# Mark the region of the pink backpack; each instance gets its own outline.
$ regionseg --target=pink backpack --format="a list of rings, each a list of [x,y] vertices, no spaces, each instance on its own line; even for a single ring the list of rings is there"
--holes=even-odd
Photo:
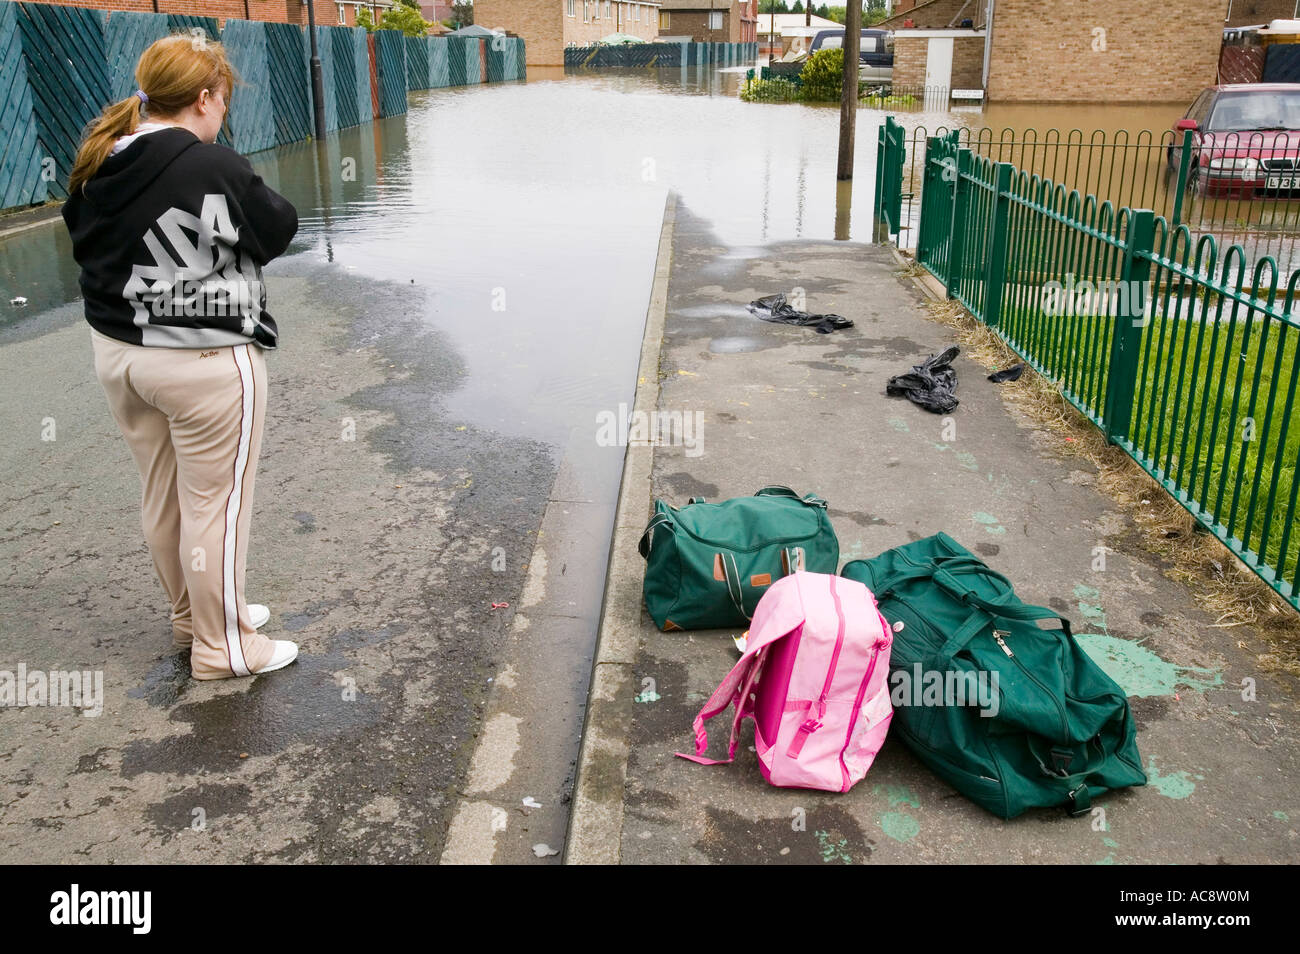
[[[763,777],[773,785],[846,792],[865,775],[883,743],[892,715],[887,678],[892,631],[878,610],[874,596],[864,585],[839,576],[799,571],[772,584],[757,605],[742,658],[715,691],[694,722],[696,755],[676,754],[704,765],[734,761],[739,727],[746,716],[754,720],[756,748]],[[726,761],[703,758],[708,746],[704,722],[724,711],[730,705],[736,706]]]

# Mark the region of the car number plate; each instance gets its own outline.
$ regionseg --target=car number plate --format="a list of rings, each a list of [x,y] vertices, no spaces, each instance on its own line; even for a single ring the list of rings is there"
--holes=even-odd
[[[1297,188],[1298,181],[1300,177],[1294,176],[1268,176],[1266,186],[1269,189],[1292,189]]]

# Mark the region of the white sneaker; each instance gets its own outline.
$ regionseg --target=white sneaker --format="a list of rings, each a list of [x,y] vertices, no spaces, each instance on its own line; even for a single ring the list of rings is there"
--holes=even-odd
[[[270,620],[271,614],[267,606],[259,604],[247,604],[251,624],[254,629],[259,629]]]
[[[282,669],[294,661],[298,655],[298,645],[288,640],[273,640],[274,651],[271,658],[266,665],[252,672],[252,674],[260,674]]]

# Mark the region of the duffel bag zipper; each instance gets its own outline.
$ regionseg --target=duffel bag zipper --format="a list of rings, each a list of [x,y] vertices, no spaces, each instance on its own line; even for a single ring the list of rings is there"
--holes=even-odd
[[[1061,718],[1062,738],[1068,739],[1068,720],[1063,704],[1047,688],[1042,682],[1027,669],[1005,641],[1006,637],[1012,635],[1006,630],[999,630],[995,628],[993,633],[994,638],[1007,657],[1013,660],[1017,666],[1047,697],[1051,698]],[[893,592],[889,592],[881,599],[882,603],[886,598],[895,600],[907,608],[920,620],[924,620],[924,616],[918,612],[916,608]],[[925,629],[933,631],[928,623]]]

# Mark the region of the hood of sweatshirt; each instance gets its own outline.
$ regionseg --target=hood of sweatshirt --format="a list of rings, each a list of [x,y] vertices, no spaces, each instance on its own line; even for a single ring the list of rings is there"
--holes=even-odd
[[[114,215],[133,202],[160,176],[175,159],[188,149],[200,144],[200,140],[190,131],[181,127],[171,127],[141,136],[120,152],[105,159],[96,175],[85,184],[82,190],[84,199],[103,214]]]

